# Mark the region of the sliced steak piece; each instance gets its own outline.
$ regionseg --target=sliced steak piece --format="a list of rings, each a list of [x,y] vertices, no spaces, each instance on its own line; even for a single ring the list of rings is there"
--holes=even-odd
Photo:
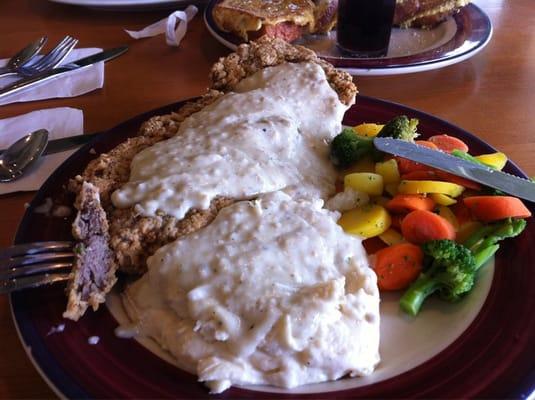
[[[90,305],[94,311],[98,309],[99,304],[104,302],[106,294],[110,291],[117,279],[115,274],[117,267],[114,261],[114,257],[109,245],[108,221],[105,213],[101,206],[99,192],[95,186],[87,182],[83,182],[75,206],[79,211],[73,225],[73,235],[79,242],[75,247],[75,259],[67,289],[68,295],[68,304],[63,316],[76,321],[81,317]]]

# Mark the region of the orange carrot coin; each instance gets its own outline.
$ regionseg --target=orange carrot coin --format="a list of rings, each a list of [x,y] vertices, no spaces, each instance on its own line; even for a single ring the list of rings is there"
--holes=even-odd
[[[530,210],[518,198],[510,196],[471,196],[463,199],[464,204],[468,207],[475,219],[483,222],[487,222],[499,220],[507,218],[527,218],[531,216]]]
[[[459,150],[464,152],[468,152],[469,148],[462,140],[455,137],[444,134],[440,134],[442,135],[437,135],[431,136],[428,140],[433,143],[441,150],[445,152],[450,153],[454,150]]]
[[[385,248],[375,253],[375,260],[373,268],[377,274],[378,280],[378,286],[380,290],[388,291],[399,290],[406,288],[416,279],[422,270],[423,256],[423,252],[420,247],[409,243],[400,243]]]
[[[386,203],[386,208],[390,211],[394,213],[407,213],[416,210],[432,210],[435,206],[435,202],[431,198],[418,194],[398,194]]]
[[[408,214],[403,220],[401,224],[402,233],[405,239],[411,243],[420,244],[433,240],[446,239],[455,240],[455,230],[451,223],[444,218],[430,211],[424,210],[416,210]]]

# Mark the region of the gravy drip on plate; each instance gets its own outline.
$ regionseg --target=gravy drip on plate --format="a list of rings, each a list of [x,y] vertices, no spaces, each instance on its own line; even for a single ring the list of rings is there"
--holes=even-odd
[[[223,196],[238,199],[249,199],[259,194],[284,189],[292,190],[293,196],[326,198],[333,194],[336,173],[328,158],[328,143],[341,129],[342,117],[347,108],[329,85],[321,67],[313,63],[285,64],[264,69],[241,81],[233,93],[229,93],[214,103],[191,116],[182,123],[176,136],[145,149],[132,160],[129,182],[113,193],[112,200],[117,208],[134,206],[141,215],[154,216],[158,211],[182,219],[190,209],[207,209],[214,197]]]
[[[283,192],[274,192],[253,201],[241,201],[221,210],[215,220],[208,226],[161,248],[148,259],[148,272],[125,291],[124,303],[129,314],[136,322],[140,333],[154,339],[176,358],[178,365],[193,372],[215,392],[219,392],[234,384],[268,384],[288,388],[308,383],[337,379],[347,374],[352,376],[370,374],[379,361],[379,298],[375,274],[369,267],[360,239],[346,234],[336,222],[338,213],[322,209],[322,200],[295,200]]]

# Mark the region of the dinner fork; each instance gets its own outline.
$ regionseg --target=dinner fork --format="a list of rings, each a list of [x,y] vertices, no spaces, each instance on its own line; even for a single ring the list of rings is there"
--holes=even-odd
[[[16,245],[4,249],[0,249],[0,294],[10,293],[11,292],[64,281],[69,278],[69,272],[72,267],[73,261],[75,255],[73,250],[74,242],[68,241],[48,241],[46,242],[39,242]]]
[[[28,63],[21,66],[10,74],[17,74],[27,78],[43,72],[47,71],[56,67],[63,61],[79,41],[70,36],[66,36],[56,47],[33,63]]]

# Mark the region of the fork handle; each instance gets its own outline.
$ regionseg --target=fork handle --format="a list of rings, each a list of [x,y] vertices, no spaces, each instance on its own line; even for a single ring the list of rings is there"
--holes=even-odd
[[[16,75],[16,72],[11,69],[7,67],[0,67],[0,78],[6,76],[12,75]]]

